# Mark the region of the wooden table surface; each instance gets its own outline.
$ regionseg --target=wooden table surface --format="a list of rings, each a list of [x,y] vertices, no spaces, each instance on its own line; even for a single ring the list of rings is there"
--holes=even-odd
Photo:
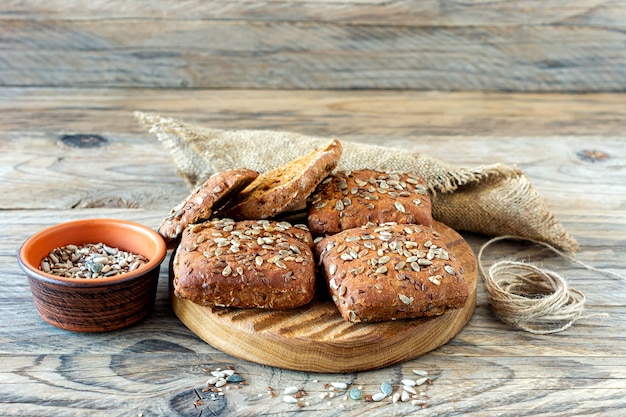
[[[47,325],[36,313],[27,282],[16,262],[19,244],[42,227],[68,220],[89,217],[115,217],[137,221],[156,228],[169,209],[188,193],[168,153],[153,136],[136,125],[131,112],[139,108],[219,127],[287,128],[296,131],[423,152],[455,164],[469,166],[499,162],[517,165],[525,171],[564,225],[582,245],[576,258],[597,267],[625,275],[626,231],[626,138],[617,135],[626,127],[623,96],[602,94],[577,96],[462,93],[215,91],[175,92],[87,90],[29,90],[5,88],[0,113],[1,196],[0,285],[0,415],[201,415],[290,415],[298,411],[310,415],[340,415],[348,409],[352,415],[408,415],[416,410],[416,405],[346,401],[341,397],[321,400],[326,384],[338,380],[374,393],[383,380],[396,385],[414,369],[428,370],[430,377],[426,415],[619,415],[626,406],[626,282],[584,269],[524,245],[502,244],[487,252],[487,263],[504,256],[535,260],[569,278],[572,286],[586,293],[588,313],[608,313],[608,317],[585,318],[560,334],[536,336],[506,326],[490,313],[482,279],[479,284],[477,309],[469,324],[450,343],[420,358],[381,370],[342,375],[295,372],[254,364],[222,353],[199,339],[179,321],[170,308],[167,291],[167,261],[162,270],[155,313],[142,323],[128,329],[102,334],[72,333]],[[202,400],[202,405],[195,404],[208,378],[204,370],[231,365],[250,384],[239,390],[230,390],[218,400]],[[278,393],[291,384],[306,389],[310,406],[301,409],[268,396],[268,386]],[[103,137],[101,147],[75,148],[66,136],[78,133]],[[462,233],[475,252],[488,238],[484,236]]]
[[[563,225],[581,243],[576,259],[601,269],[626,276],[626,63],[623,1],[543,2],[439,2],[371,1],[203,2],[73,2],[28,0],[0,4],[0,416],[401,416],[416,415],[459,416],[622,416],[626,407],[626,281],[583,268],[531,245],[508,242],[492,247],[485,255],[485,265],[504,258],[526,259],[557,271],[587,296],[587,316],[562,333],[538,336],[506,326],[491,313],[483,281],[479,276],[476,313],[451,342],[421,357],[383,369],[346,374],[322,374],[292,371],[257,364],[222,353],[197,337],[174,315],[168,299],[167,257],[162,268],[154,313],[138,325],[111,333],[83,334],[60,330],[42,321],[35,309],[28,284],[15,259],[20,245],[32,234],[50,225],[78,218],[113,217],[136,221],[154,228],[188,192],[167,150],[132,118],[136,109],[218,128],[280,129],[425,153],[453,165],[469,167],[500,162],[522,168]],[[385,380],[398,390],[403,377],[415,378],[415,369],[428,371],[431,382],[421,387],[427,404],[355,401],[329,393],[328,384],[340,381],[374,395]],[[220,395],[203,392],[211,369],[232,367],[248,384]],[[282,401],[282,391],[292,385],[307,391],[303,408]],[[476,253],[490,237],[459,231]]]

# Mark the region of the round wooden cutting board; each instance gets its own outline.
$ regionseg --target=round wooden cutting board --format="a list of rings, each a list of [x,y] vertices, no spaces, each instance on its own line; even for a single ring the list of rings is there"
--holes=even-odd
[[[468,322],[474,311],[476,299],[477,266],[475,256],[467,243],[457,232],[443,224],[435,222],[433,228],[440,233],[449,250],[455,253],[464,267],[465,276],[472,288],[465,307],[435,317],[374,323],[349,323],[341,317],[327,294],[322,294],[305,306],[291,310],[237,309],[201,306],[190,301],[172,296],[171,301],[175,313],[186,326],[203,340],[221,351],[246,360],[266,365],[295,370],[314,372],[343,373],[375,369],[418,357],[443,345],[453,338]],[[172,275],[170,266],[170,289],[172,284]]]

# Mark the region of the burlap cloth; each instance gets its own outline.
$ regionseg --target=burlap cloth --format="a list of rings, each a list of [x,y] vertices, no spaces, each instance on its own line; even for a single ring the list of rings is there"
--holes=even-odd
[[[344,146],[338,170],[371,169],[385,171],[411,172],[424,178],[429,185],[432,197],[433,217],[456,230],[474,232],[492,236],[510,235],[524,237],[547,243],[563,250],[573,252],[578,249],[578,244],[560,224],[523,172],[517,168],[499,164],[471,168],[455,167],[425,155],[395,149],[340,140]],[[303,155],[328,142],[330,138],[312,137],[290,132],[258,130],[223,130],[206,128],[151,114],[136,112],[135,116],[143,126],[149,129],[171,153],[178,172],[191,188],[200,184],[212,174],[228,169],[244,167],[261,172],[267,171]]]

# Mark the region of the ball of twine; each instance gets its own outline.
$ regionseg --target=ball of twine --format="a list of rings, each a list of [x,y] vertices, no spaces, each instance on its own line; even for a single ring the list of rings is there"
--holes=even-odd
[[[606,271],[601,271],[579,261],[548,244],[531,239],[514,236],[502,236],[490,240],[482,246],[478,255],[478,266],[484,278],[490,304],[493,311],[503,322],[534,334],[548,334],[562,331],[573,325],[577,320],[594,316],[606,316],[606,314],[583,315],[585,306],[585,295],[580,291],[569,287],[567,281],[554,271],[540,268],[530,263],[508,260],[495,262],[486,273],[482,264],[482,256],[485,249],[497,241],[513,239],[530,241],[548,248],[558,254],[589,269],[624,279],[622,276]]]

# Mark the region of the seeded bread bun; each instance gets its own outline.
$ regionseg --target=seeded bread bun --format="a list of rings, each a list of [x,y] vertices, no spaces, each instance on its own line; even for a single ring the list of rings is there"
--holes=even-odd
[[[315,265],[312,249],[312,237],[304,225],[293,226],[286,222],[277,222],[265,220],[236,222],[229,219],[215,219],[211,221],[188,226],[184,232],[173,262],[174,277],[173,282],[175,295],[203,305],[227,307],[281,309],[294,308],[308,303],[314,295],[315,283]]]
[[[334,170],[341,156],[342,146],[338,140],[334,139],[326,145],[316,149],[309,154],[296,159],[275,169],[262,174],[241,192],[235,204],[225,212],[225,216],[240,220],[251,219],[265,219],[274,217],[281,213],[305,207],[306,200],[318,184]]]
[[[381,225],[369,225],[344,231],[322,239],[315,246],[331,296],[343,318],[352,322],[372,322],[440,315],[448,309],[456,309],[464,306],[469,295],[470,288],[464,276],[463,268],[454,254],[449,252],[437,233],[427,226],[389,223]]]
[[[366,170],[340,171],[323,180],[309,199],[308,218],[309,229],[315,234],[333,234],[344,230],[362,226],[370,222],[377,223],[392,222],[432,226],[431,202],[424,179],[410,174],[388,173],[364,169]]]
[[[217,209],[226,204],[231,196],[237,193],[257,178],[259,173],[249,169],[242,168],[223,171],[212,176],[193,191],[180,204],[173,208],[168,216],[164,219],[159,228],[159,233],[168,243],[176,239],[188,225],[210,219]]]

